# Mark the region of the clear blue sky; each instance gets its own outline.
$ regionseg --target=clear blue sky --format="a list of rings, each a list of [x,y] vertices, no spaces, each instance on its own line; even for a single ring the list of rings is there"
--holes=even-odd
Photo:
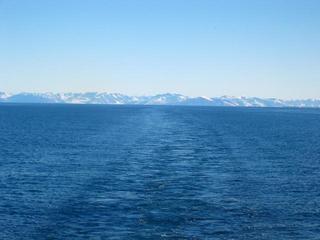
[[[73,91],[103,91],[139,95],[169,92],[176,92],[193,96],[202,95],[208,96],[233,95],[291,98],[320,98],[320,0],[146,0],[0,0],[0,91],[18,92],[23,91],[41,92],[46,91],[62,92]]]

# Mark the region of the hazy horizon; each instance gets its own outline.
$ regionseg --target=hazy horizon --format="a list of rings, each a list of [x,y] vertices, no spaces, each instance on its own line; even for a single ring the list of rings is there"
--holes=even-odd
[[[100,94],[117,95],[117,94],[132,98],[136,97],[139,98],[147,97],[166,96],[164,95],[174,96],[174,95],[186,97],[190,99],[202,98],[211,99],[221,99],[225,98],[230,99],[234,98],[235,99],[255,99],[255,98],[263,100],[269,100],[273,99],[275,100],[292,101],[299,100],[303,101],[312,100],[320,101],[320,97],[318,98],[279,98],[271,96],[267,97],[254,96],[238,95],[240,96],[230,95],[219,95],[215,96],[211,95],[188,95],[177,92],[161,92],[153,94],[139,94],[133,95],[125,93],[118,92],[100,91],[87,91],[79,92],[81,91],[73,92],[72,91],[66,92],[61,92],[55,91],[57,92],[50,91],[42,92],[36,91],[30,92],[26,91],[18,92],[14,92],[2,91],[0,88],[0,93],[3,93],[8,95],[9,96],[17,96],[22,94],[33,95],[46,95],[50,96],[50,94],[57,95],[66,95],[71,94],[69,95],[74,95],[81,94],[79,95],[92,94]]]
[[[70,93],[75,94],[98,93],[119,94],[135,97],[134,96],[140,97],[145,96],[152,96],[170,94],[174,94],[181,95],[189,97],[206,97],[213,98],[228,97],[241,98],[239,97],[250,98],[273,99],[292,100],[300,100],[315,99],[319,100],[320,98],[320,97],[299,97],[301,98],[295,97],[277,97],[273,96],[243,95],[232,95],[228,94],[212,95],[208,94],[208,95],[201,94],[197,95],[196,94],[192,95],[185,94],[180,92],[158,92],[147,94],[132,94],[116,91],[100,91],[102,90],[92,91],[5,91],[2,89],[0,89],[0,93],[2,92],[7,94],[11,94],[15,95],[24,93],[31,94],[44,94],[48,93],[57,94],[66,94]]]
[[[116,92],[128,95],[153,95],[161,93],[177,93],[190,96],[242,96],[268,98],[295,99],[319,98],[320,81],[319,77],[320,45],[320,2],[315,0],[306,1],[298,0],[283,0],[257,1],[251,0],[235,1],[209,0],[139,1],[135,0],[53,1],[28,0],[24,1],[8,0],[0,0],[0,90],[6,92]]]

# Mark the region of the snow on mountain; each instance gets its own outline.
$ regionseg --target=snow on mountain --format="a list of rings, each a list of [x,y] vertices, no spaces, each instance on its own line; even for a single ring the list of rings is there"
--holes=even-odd
[[[206,106],[219,106],[242,107],[305,107],[320,108],[320,99],[290,100],[284,100],[273,98],[241,97],[226,96],[210,98],[202,96],[203,97],[190,97],[179,94],[174,94],[168,93],[151,96],[130,96],[118,93],[93,92],[79,93],[27,93],[9,94],[4,92],[0,92],[0,102],[23,103],[59,103],[82,104],[130,104],[153,105],[183,105]]]
[[[144,97],[143,101],[141,101],[145,104],[152,105],[174,105],[179,104],[183,102],[188,99],[188,97],[178,94],[173,94],[168,93],[164,94],[159,94],[154,96],[150,96]]]
[[[6,102],[26,103],[62,103],[62,101],[59,101],[55,94],[51,93],[18,93],[20,94],[15,94],[11,95],[6,98],[5,99]]]
[[[6,101],[7,98],[10,97],[10,94],[4,92],[0,92],[0,102]]]

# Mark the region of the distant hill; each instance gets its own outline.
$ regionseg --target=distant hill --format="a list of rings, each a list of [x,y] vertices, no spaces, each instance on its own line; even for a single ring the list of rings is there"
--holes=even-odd
[[[273,98],[241,97],[234,97],[226,96],[209,98],[207,97],[190,97],[179,94],[173,94],[169,93],[150,96],[132,96],[116,93],[100,93],[96,92],[76,93],[25,93],[11,94],[3,92],[0,92],[0,102],[15,103],[58,103],[81,104],[130,104],[153,105],[181,105],[204,106],[226,106],[235,107],[239,106],[244,107],[303,107],[320,108],[320,99],[285,100]]]

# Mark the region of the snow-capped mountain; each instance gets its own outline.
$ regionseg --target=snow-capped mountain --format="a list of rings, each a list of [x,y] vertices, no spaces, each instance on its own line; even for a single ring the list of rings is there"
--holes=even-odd
[[[9,96],[10,98],[10,95],[4,92],[0,92],[0,102],[3,101],[5,101]]]
[[[100,93],[96,92],[76,93],[25,93],[11,94],[3,92],[0,92],[0,102],[15,103],[58,103],[81,104],[130,104],[153,105],[183,105],[206,106],[227,106],[234,107],[238,106],[245,107],[309,107],[316,108],[320,107],[320,99],[290,100],[284,100],[273,98],[241,97],[234,97],[226,96],[209,98],[204,96],[200,97],[190,97],[179,94],[173,94],[169,93],[150,96],[130,96],[118,93]]]

